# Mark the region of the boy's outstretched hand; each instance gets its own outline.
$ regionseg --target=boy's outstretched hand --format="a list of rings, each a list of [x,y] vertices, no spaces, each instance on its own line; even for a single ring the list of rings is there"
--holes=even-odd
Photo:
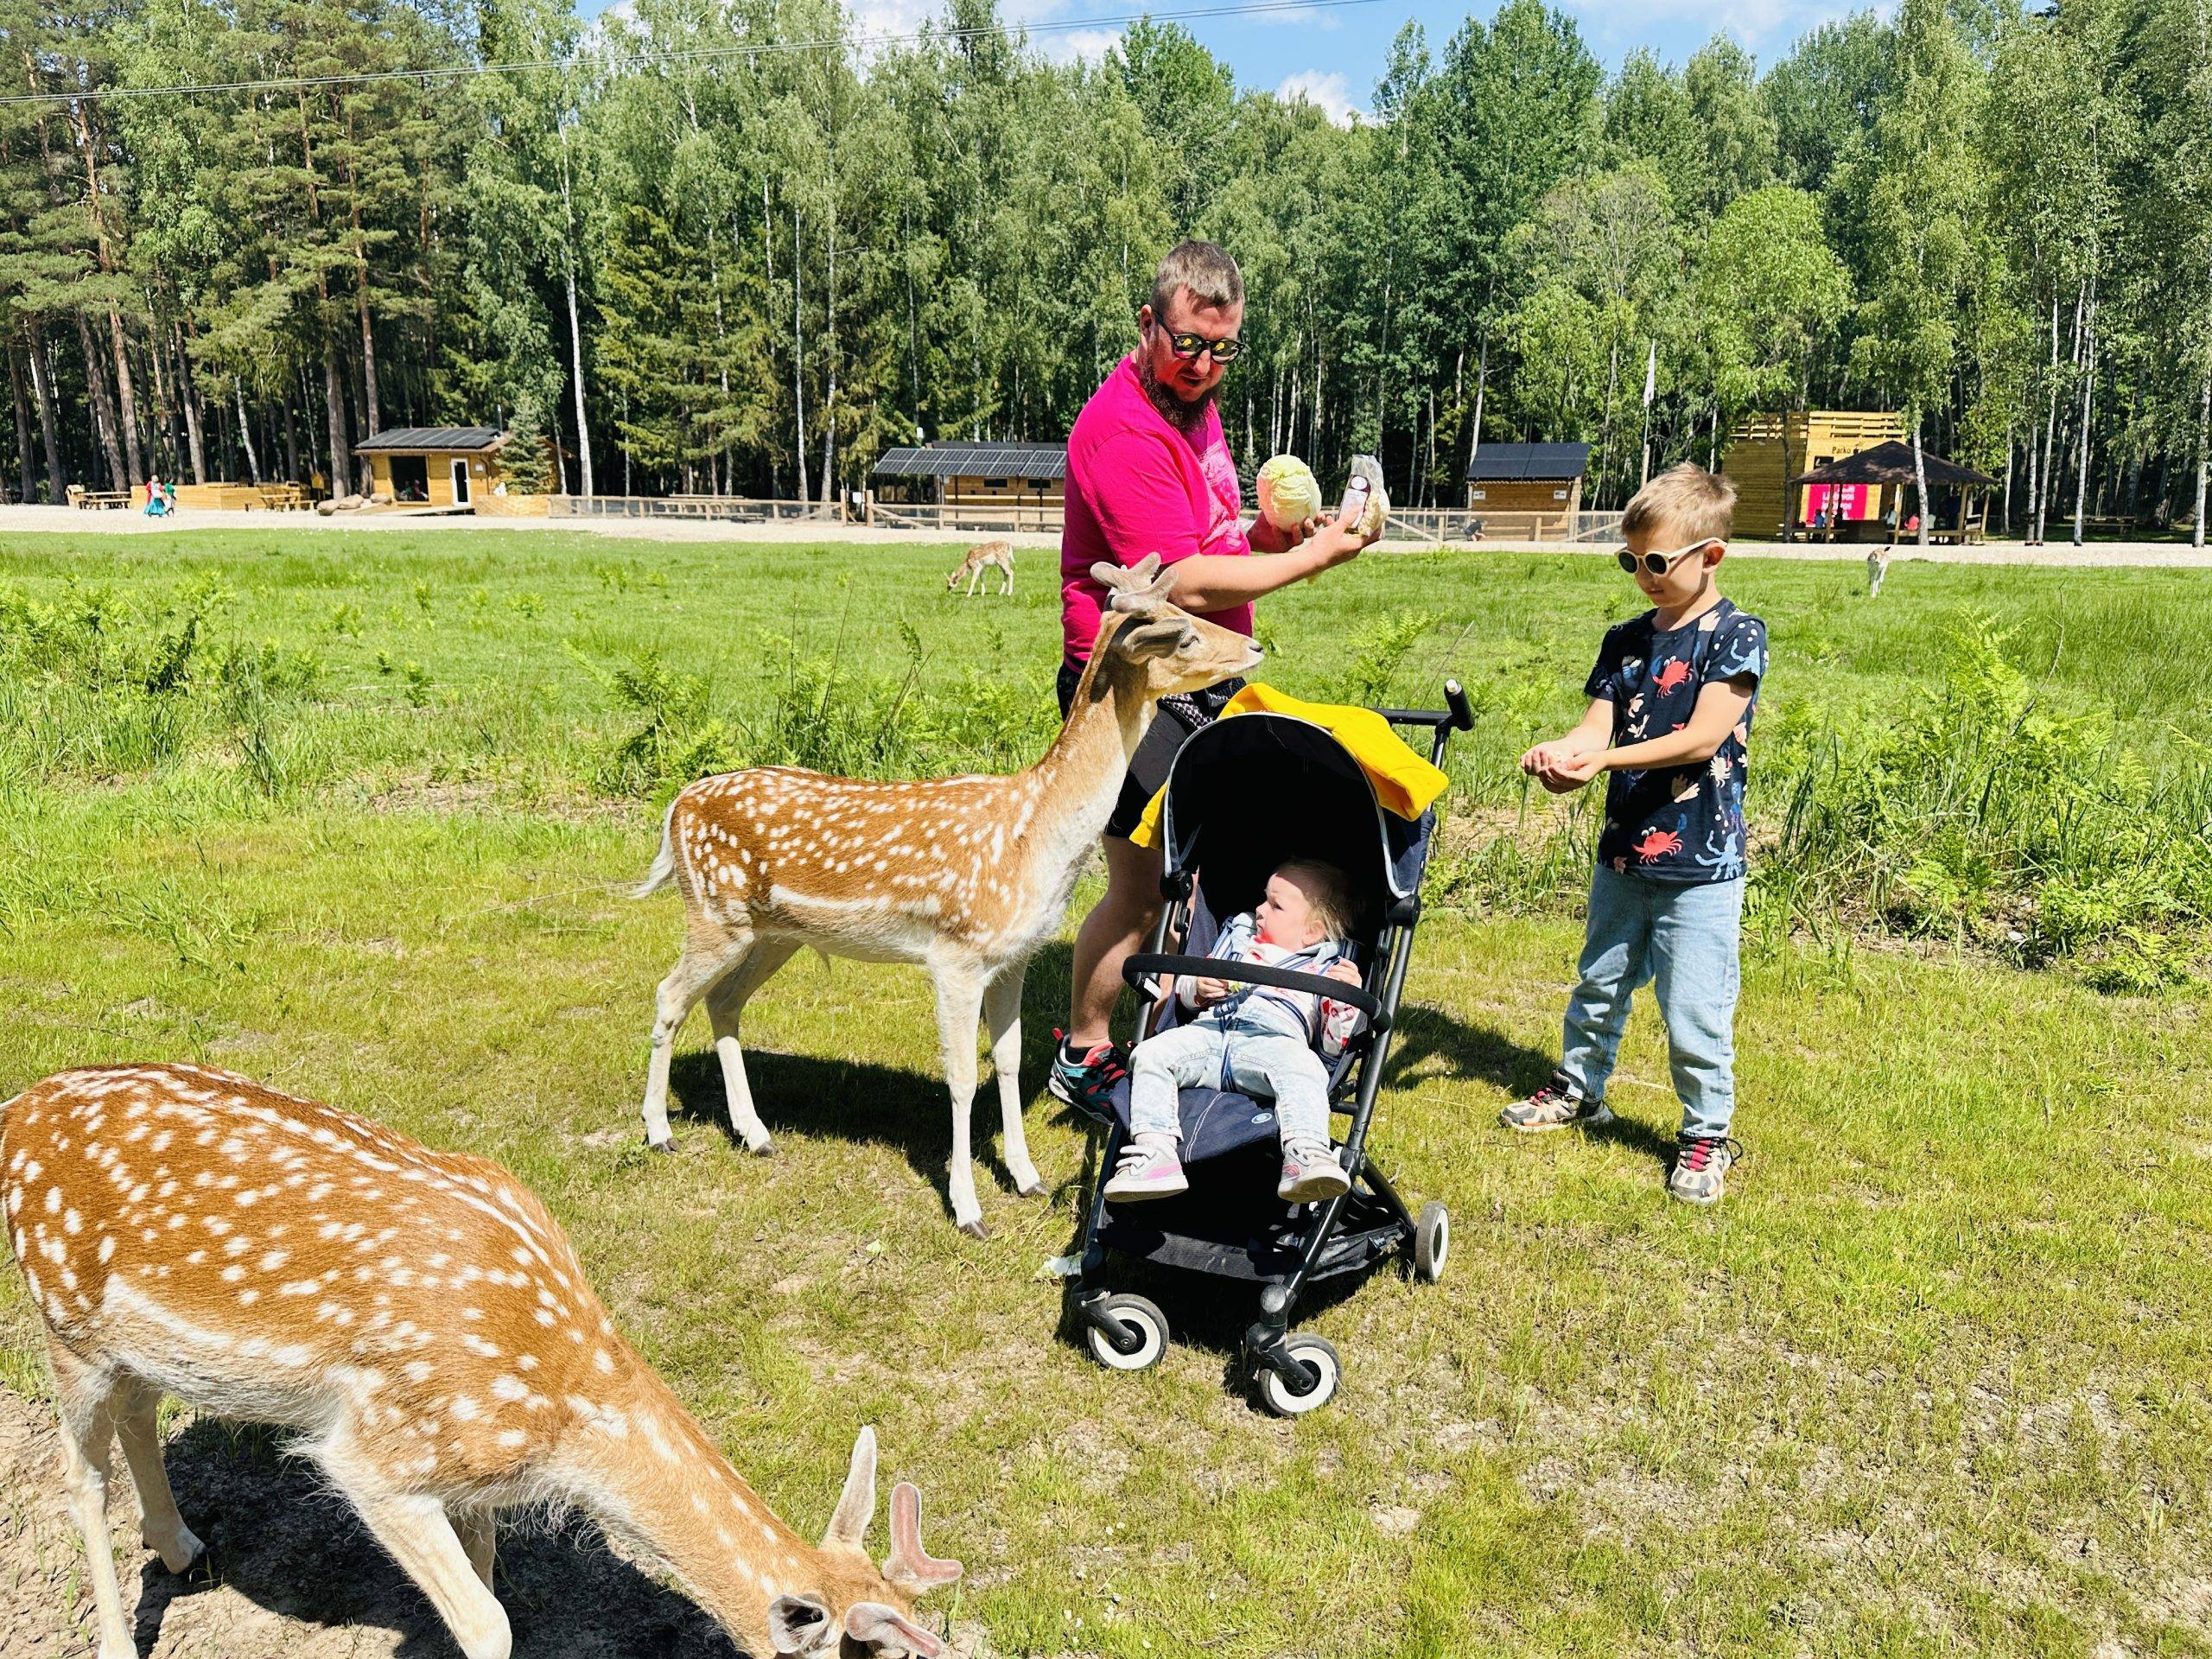
[[[1549,792],[1566,794],[1591,782],[1601,769],[1602,748],[1584,748],[1565,739],[1534,746],[1520,758],[1520,770],[1535,778]]]
[[[1357,968],[1348,959],[1339,958],[1329,965],[1325,976],[1357,988],[1361,982],[1361,976]]]

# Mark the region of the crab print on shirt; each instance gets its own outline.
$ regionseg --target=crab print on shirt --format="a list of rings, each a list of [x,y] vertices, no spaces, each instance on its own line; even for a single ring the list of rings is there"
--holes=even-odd
[[[1611,773],[1598,859],[1616,871],[1683,885],[1738,879],[1745,872],[1745,794],[1747,742],[1769,658],[1764,624],[1724,600],[1683,627],[1659,633],[1651,612],[1609,629],[1586,686],[1586,696],[1609,700],[1613,709],[1612,743],[1617,747],[1664,735],[1687,726],[1704,685],[1717,681],[1749,680],[1752,698],[1741,720],[1711,758],[1688,766]]]

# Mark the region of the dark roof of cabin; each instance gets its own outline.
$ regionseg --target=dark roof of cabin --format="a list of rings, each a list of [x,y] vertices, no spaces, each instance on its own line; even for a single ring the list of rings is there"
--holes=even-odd
[[[1798,475],[1789,481],[1794,484],[1904,484],[1916,481],[1916,471],[1911,446],[1901,441],[1891,440]],[[1923,454],[1927,480],[1932,486],[1994,486],[1999,480],[1923,449]]]
[[[977,476],[1019,476],[1044,479],[1063,479],[1066,470],[1066,451],[1065,444],[962,442],[938,442],[918,448],[895,448],[886,450],[871,469],[874,476],[933,477]]]
[[[1570,479],[1580,477],[1585,473],[1592,445],[1580,442],[1484,442],[1471,460],[1465,477],[1471,481]]]
[[[386,429],[364,440],[354,447],[360,452],[385,452],[422,450],[452,451],[480,451],[497,447],[507,435],[502,429],[490,427],[408,428]]]

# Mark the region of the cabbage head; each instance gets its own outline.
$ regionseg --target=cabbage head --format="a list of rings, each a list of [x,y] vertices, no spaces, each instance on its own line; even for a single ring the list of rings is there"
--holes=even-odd
[[[1273,457],[1262,465],[1257,474],[1256,491],[1261,512],[1279,530],[1291,530],[1321,511],[1321,493],[1319,482],[1307,465],[1295,455],[1283,454]]]

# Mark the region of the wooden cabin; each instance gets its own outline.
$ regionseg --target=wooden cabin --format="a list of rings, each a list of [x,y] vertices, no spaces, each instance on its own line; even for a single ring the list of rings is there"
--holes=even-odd
[[[940,442],[918,447],[886,449],[870,471],[870,506],[942,509],[944,517],[964,512],[1002,517],[1016,527],[1059,528],[1064,508],[1066,452],[1065,444]]]
[[[354,446],[358,453],[367,459],[373,478],[372,490],[389,495],[396,506],[422,505],[461,509],[485,514],[530,512],[522,503],[531,502],[542,512],[545,497],[525,497],[509,490],[499,457],[511,435],[491,427],[396,428],[378,433]]]
[[[1747,416],[1736,425],[1722,454],[1722,468],[1738,489],[1732,533],[1741,539],[1791,538],[1791,527],[1878,525],[1891,503],[1859,486],[1798,481],[1793,505],[1786,480],[1823,468],[1886,442],[1908,437],[1903,416],[1891,412],[1813,410]]]
[[[1580,508],[1582,482],[1592,446],[1580,442],[1482,442],[1470,461],[1466,476],[1466,504],[1471,512],[1484,518],[1487,534],[1523,535],[1541,539],[1568,531]]]

